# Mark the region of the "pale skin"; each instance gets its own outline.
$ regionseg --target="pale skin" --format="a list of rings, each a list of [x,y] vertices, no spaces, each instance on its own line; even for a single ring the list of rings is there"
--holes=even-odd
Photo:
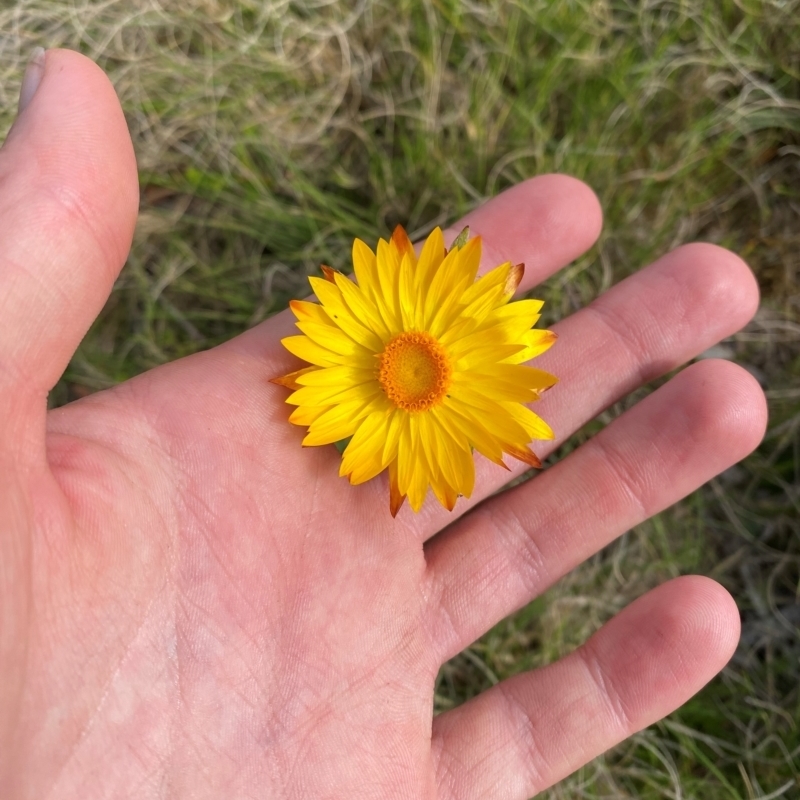
[[[764,435],[764,395],[750,375],[732,363],[705,360],[688,367],[558,464],[502,496],[487,500],[511,475],[478,457],[476,494],[449,515],[429,498],[421,514],[389,515],[385,477],[352,489],[338,474],[335,448],[300,448],[303,430],[287,423],[286,391],[268,381],[301,365],[278,344],[293,328],[285,312],[215,349],[162,367],[48,414],[46,396],[104,303],[129,249],[138,206],[137,172],[130,140],[114,90],[99,68],[74,52],[50,51],[39,86],[0,151],[0,775],[0,796],[9,800],[86,798],[360,798],[374,800],[525,800],[683,703],[723,667],[735,649],[740,627],[734,601],[718,584],[697,575],[674,579],[640,598],[562,661],[506,681],[461,707],[432,718],[433,685],[440,665],[630,527],[678,500],[750,452]],[[746,324],[759,298],[752,273],[736,255],[710,244],[681,246],[610,290],[599,301],[555,325],[560,341],[535,364],[562,379],[535,408],[559,434],[556,442],[534,444],[543,457],[590,418],[646,381],[681,365]],[[445,234],[449,242],[465,223],[484,238],[484,270],[506,260],[525,263],[525,291],[588,249],[601,231],[601,211],[592,191],[575,179],[549,174],[518,185],[456,223]],[[509,460],[513,476],[525,467]]]

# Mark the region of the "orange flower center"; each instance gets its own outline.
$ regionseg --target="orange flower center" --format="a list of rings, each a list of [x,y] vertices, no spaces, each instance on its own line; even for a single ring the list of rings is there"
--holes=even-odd
[[[390,340],[379,357],[379,381],[387,397],[399,408],[412,412],[424,411],[441,402],[450,385],[452,370],[445,349],[429,332],[402,332]]]

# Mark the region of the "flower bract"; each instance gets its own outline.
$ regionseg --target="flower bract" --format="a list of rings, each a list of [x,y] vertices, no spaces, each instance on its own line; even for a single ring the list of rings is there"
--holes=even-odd
[[[531,441],[554,438],[551,428],[527,406],[558,380],[553,375],[523,364],[548,349],[557,338],[553,332],[531,328],[539,318],[542,301],[531,299],[511,301],[523,275],[523,266],[504,263],[478,278],[482,239],[461,234],[448,252],[440,229],[434,229],[417,255],[404,229],[398,226],[389,241],[379,240],[376,252],[356,238],[352,253],[355,280],[324,266],[324,277],[309,278],[318,302],[291,301],[300,334],[281,340],[286,348],[309,365],[273,381],[293,390],[286,402],[296,407],[289,418],[291,423],[309,427],[303,445],[325,445],[348,439],[339,473],[358,485],[388,469],[391,513],[395,515],[407,496],[414,511],[421,509],[429,487],[447,510],[452,510],[459,495],[470,497],[475,483],[474,450],[502,467],[504,453],[538,468],[542,464],[530,448]]]

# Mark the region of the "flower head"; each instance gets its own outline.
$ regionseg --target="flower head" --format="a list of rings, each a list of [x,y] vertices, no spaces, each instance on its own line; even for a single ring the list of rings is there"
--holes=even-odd
[[[398,225],[389,241],[379,240],[377,254],[357,238],[353,246],[354,281],[339,272],[323,266],[324,278],[309,278],[319,303],[291,301],[301,334],[283,339],[284,347],[310,365],[273,381],[293,390],[286,402],[296,407],[289,419],[291,423],[309,427],[302,444],[309,446],[328,444],[349,438],[339,473],[358,485],[389,469],[391,514],[396,515],[406,496],[415,512],[421,508],[429,486],[443,506],[452,511],[458,495],[470,496],[474,485],[473,449],[503,467],[504,452],[536,468],[542,465],[529,446],[531,440],[554,438],[550,427],[526,406],[557,381],[553,375],[522,364],[548,349],[557,338],[552,331],[533,329],[543,302],[530,299],[510,302],[523,274],[523,266],[504,263],[477,279],[481,255],[481,237],[467,238],[466,230],[447,252],[440,228],[433,230],[417,257],[406,232]]]

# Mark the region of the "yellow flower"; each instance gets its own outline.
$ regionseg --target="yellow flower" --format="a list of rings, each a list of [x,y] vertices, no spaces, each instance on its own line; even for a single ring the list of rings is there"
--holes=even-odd
[[[352,437],[343,453],[340,474],[358,485],[389,469],[391,514],[395,516],[407,495],[414,512],[422,507],[429,485],[442,505],[452,511],[458,495],[470,496],[474,485],[473,449],[503,467],[503,452],[538,468],[542,464],[528,446],[533,439],[553,439],[552,429],[526,406],[558,380],[548,373],[521,364],[549,349],[557,336],[549,331],[532,329],[543,303],[532,298],[509,303],[521,279],[524,265],[503,264],[476,280],[481,254],[481,237],[459,236],[448,253],[439,227],[429,235],[418,258],[404,229],[398,225],[389,242],[380,239],[376,254],[358,238],[352,247],[356,283],[338,271],[323,266],[324,278],[309,278],[319,303],[292,301],[291,306],[302,334],[281,340],[289,351],[311,365],[273,381],[294,390],[286,403],[296,406],[289,421],[309,428],[302,445],[325,445]]]

